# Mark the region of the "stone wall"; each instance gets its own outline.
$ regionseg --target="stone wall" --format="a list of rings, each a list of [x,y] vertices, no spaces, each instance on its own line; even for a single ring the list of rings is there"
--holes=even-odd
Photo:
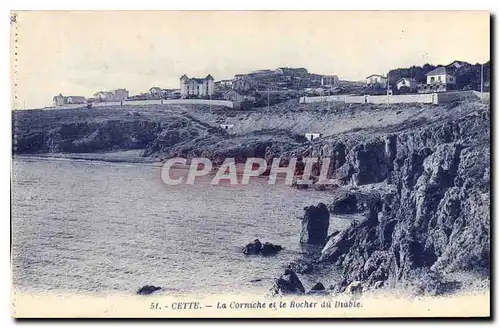
[[[160,99],[155,99],[153,100],[129,100],[110,102],[105,102],[93,103],[92,106],[97,108],[101,107],[118,106],[125,106],[129,105],[131,106],[158,105],[162,104],[167,105],[171,104],[188,105],[206,105],[221,106],[230,108],[234,108],[234,102],[225,100],[194,99],[170,99],[166,100]],[[80,108],[88,106],[87,104],[77,104],[73,105],[58,106],[55,108],[62,109]]]
[[[389,95],[369,96],[371,95],[364,96],[342,95],[331,96],[309,97],[300,97],[299,103],[330,102],[334,101],[346,103],[371,103],[376,104],[399,103],[433,103],[435,98],[433,98],[433,94],[410,94],[406,95]]]

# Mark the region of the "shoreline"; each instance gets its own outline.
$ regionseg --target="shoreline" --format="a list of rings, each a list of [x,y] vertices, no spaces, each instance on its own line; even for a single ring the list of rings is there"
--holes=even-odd
[[[126,150],[124,151],[112,151],[106,152],[84,153],[44,153],[22,154],[16,154],[12,156],[12,159],[21,158],[44,159],[62,159],[75,160],[98,161],[113,163],[128,163],[151,164],[158,164],[162,163],[158,159],[150,157],[142,157],[143,150]]]

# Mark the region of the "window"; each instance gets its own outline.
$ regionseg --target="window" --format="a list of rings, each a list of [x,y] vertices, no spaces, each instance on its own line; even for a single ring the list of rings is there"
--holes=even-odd
[[[441,76],[438,76],[438,81],[441,82]]]
[[[431,77],[430,79],[431,83],[435,82],[435,77]]]

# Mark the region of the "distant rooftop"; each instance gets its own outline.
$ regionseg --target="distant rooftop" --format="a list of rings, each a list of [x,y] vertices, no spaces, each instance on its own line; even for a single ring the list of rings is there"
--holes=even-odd
[[[372,74],[366,77],[367,79],[371,77],[376,76],[384,78],[387,78],[383,75],[379,74]]]
[[[447,74],[446,67],[442,66],[441,66],[427,73],[426,76],[433,75],[442,75]]]

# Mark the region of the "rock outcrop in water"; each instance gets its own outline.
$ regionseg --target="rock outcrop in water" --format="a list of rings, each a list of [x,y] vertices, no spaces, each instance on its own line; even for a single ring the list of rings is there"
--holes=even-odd
[[[254,241],[248,244],[243,248],[242,252],[246,255],[273,255],[277,253],[283,249],[281,245],[275,245],[266,241],[263,245],[258,238],[254,240]]]
[[[348,154],[345,165],[354,167],[350,180],[360,184],[384,180],[393,187],[390,191],[380,194],[378,201],[370,203],[365,222],[354,222],[349,228],[330,238],[322,251],[320,261],[336,264],[343,272],[344,279],[335,286],[336,291],[341,291],[354,281],[360,281],[368,287],[381,285],[385,281],[392,283],[419,279],[418,270],[425,269],[434,272],[472,271],[488,275],[490,267],[490,144],[489,130],[490,116],[489,111],[484,110],[455,120],[368,142],[363,146],[355,146]],[[366,151],[374,159],[372,164],[366,155]]]
[[[316,206],[310,206],[305,208],[305,213],[303,218],[301,219],[302,223],[302,229],[300,235],[300,242],[304,244],[317,245],[324,245],[326,241],[328,234],[329,223],[330,215],[327,207],[324,203],[320,203]]]
[[[298,295],[305,294],[305,289],[302,283],[294,271],[289,266],[285,271],[283,275],[276,280],[274,285],[271,289],[271,293],[274,295]]]
[[[142,287],[137,291],[138,296],[139,295],[148,295],[154,293],[154,292],[162,289],[163,288],[151,285],[146,285]]]

